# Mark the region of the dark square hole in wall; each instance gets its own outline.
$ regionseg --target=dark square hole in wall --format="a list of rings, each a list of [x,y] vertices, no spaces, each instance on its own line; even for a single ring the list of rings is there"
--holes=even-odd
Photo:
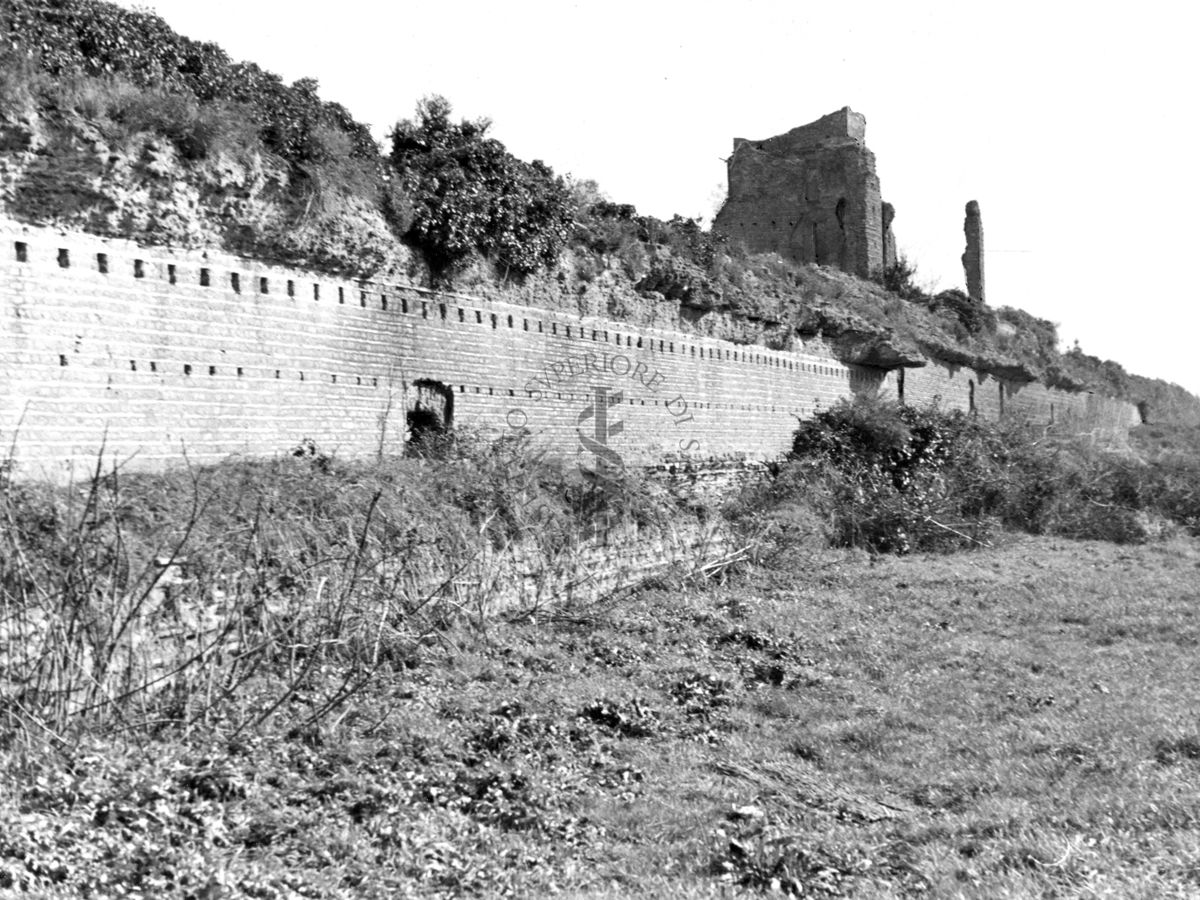
[[[428,305],[425,301],[421,301],[421,314],[422,318],[427,319],[428,317]]]
[[[192,364],[183,364],[183,371],[185,376],[190,376],[192,373]]]
[[[345,299],[344,288],[339,286],[338,289],[338,300],[339,304],[345,304]]]
[[[446,320],[447,316],[447,307],[445,303],[440,303],[439,308],[440,320]]]
[[[514,320],[512,315],[507,315],[507,324],[509,328],[514,328]]]
[[[280,379],[281,377],[281,370],[276,370],[275,369],[274,374],[275,379]]]
[[[105,253],[96,253],[97,270],[102,274],[108,274],[109,269],[108,262],[108,255]]]
[[[360,291],[360,307],[365,308],[367,305],[367,291]]]
[[[137,371],[137,365],[136,360],[130,360],[130,367],[131,371]]]
[[[136,279],[141,279],[145,277],[145,270],[144,261],[140,259],[135,259],[133,263],[133,274]]]
[[[233,292],[241,294],[241,290],[240,277],[239,273],[230,273],[230,285]]]
[[[320,285],[313,283],[313,297],[314,301],[319,301],[320,297]]]
[[[68,365],[67,356],[60,354],[59,357],[59,364],[62,368]]]
[[[269,280],[267,277],[263,277],[259,276],[259,292],[262,294],[269,294]]]
[[[381,294],[381,310],[388,310],[388,298],[386,294]]]
[[[60,267],[67,268],[70,266],[70,262],[69,251],[64,248],[59,248],[57,256],[57,262]]]
[[[199,284],[206,287],[210,286],[210,282],[211,276],[209,268],[201,268],[199,274]]]
[[[152,360],[149,364],[150,370],[153,374],[157,372],[157,362]]]
[[[460,322],[465,322],[465,310],[459,307],[458,312],[458,318]]]
[[[476,310],[475,313],[476,323],[481,325],[482,321],[482,313],[480,310]]]
[[[299,380],[304,382],[305,378],[305,374],[302,370],[300,373],[299,371]]]
[[[208,368],[208,372],[209,376],[215,376],[217,373],[217,369],[215,365],[210,365]]]
[[[177,283],[177,268],[175,264],[167,264],[168,279],[169,283],[173,285]]]
[[[19,241],[14,243],[16,261],[23,263],[28,262],[28,248],[27,243]]]
[[[565,333],[567,338],[568,338],[572,337],[571,326],[567,325],[566,327],[565,325]]]
[[[406,315],[409,311],[409,308],[407,298],[402,296],[401,301],[401,312]]]
[[[295,297],[295,285],[294,281],[289,279],[287,282],[287,297]]]
[[[244,377],[244,371],[243,367],[238,366],[236,370],[236,374],[238,378]]]
[[[498,322],[498,318],[496,314],[492,313],[490,316],[490,324],[493,329],[497,328]]]

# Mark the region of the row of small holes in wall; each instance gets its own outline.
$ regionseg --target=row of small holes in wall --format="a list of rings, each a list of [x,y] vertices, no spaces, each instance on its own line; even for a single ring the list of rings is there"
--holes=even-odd
[[[701,348],[698,355],[696,346],[681,345],[680,352],[686,355],[689,349],[692,357],[715,358],[795,370],[797,364],[791,361],[742,352],[725,350],[710,348]],[[829,376],[841,375],[849,378],[848,371],[839,372],[829,367],[800,363],[799,370]],[[16,254],[19,262],[28,262],[28,248],[24,242],[16,242]],[[107,254],[97,253],[97,268],[104,275],[109,271]],[[211,269],[199,268],[199,281],[201,286],[211,286]],[[241,273],[230,273],[230,287],[236,293],[241,293]],[[145,278],[144,260],[134,259],[134,278]],[[65,268],[70,266],[69,251],[60,247],[58,254],[59,265]],[[675,353],[675,344],[659,339],[659,352]],[[167,277],[171,284],[177,283],[177,271],[174,264],[167,264]],[[269,294],[269,278],[259,277],[259,294]],[[609,339],[609,332],[592,329],[592,341],[598,341],[601,333],[606,344]],[[294,297],[296,292],[295,282],[289,279],[286,283],[287,296]],[[438,303],[440,319],[447,320],[447,305]],[[314,300],[320,300],[320,285],[316,283],[312,284]],[[492,312],[490,322],[493,329],[498,328],[499,316]],[[360,291],[360,305],[366,307],[368,295],[367,291]],[[428,318],[428,303],[421,301],[421,316]],[[381,308],[388,309],[388,295],[380,294]],[[474,310],[477,324],[483,324],[483,314],[481,310]],[[407,298],[401,297],[402,313],[409,313]],[[585,339],[587,330],[577,325],[576,330],[580,339]],[[338,302],[345,303],[344,288],[338,287]],[[625,346],[634,347],[632,335],[625,335]],[[544,321],[537,320],[537,333],[544,333]],[[465,321],[465,311],[461,306],[458,310],[459,322]],[[551,322],[551,334],[558,335],[558,323]],[[507,315],[508,328],[515,327],[513,315]],[[572,326],[565,325],[566,338],[572,337]],[[529,331],[529,319],[522,319],[523,330]],[[643,348],[643,338],[637,337],[636,347]],[[614,341],[617,346],[621,346],[621,335],[617,334]],[[648,348],[654,350],[652,338]]]
[[[109,274],[110,268],[108,253],[96,253],[96,270],[102,274]],[[212,273],[209,267],[200,267],[198,275],[199,286],[207,287],[212,286]],[[15,242],[15,250],[17,262],[28,262],[28,245],[23,242]],[[133,276],[138,279],[146,278],[146,268],[145,261],[141,259],[133,259]],[[58,265],[63,268],[69,268],[71,264],[69,249],[59,248],[57,258]],[[242,293],[241,273],[229,273],[230,288],[236,293]],[[178,270],[176,264],[166,264],[166,278],[170,284],[178,284]],[[259,276],[258,283],[259,294],[269,294],[269,278]],[[293,298],[296,294],[296,282],[290,279],[286,281],[286,293]],[[312,290],[314,300],[320,300],[320,285],[314,282]],[[344,288],[338,287],[339,302],[344,302]],[[386,296],[383,304],[386,309]]]
[[[718,409],[748,411],[768,411],[766,405],[744,404],[740,405],[705,402],[689,403],[689,409]],[[498,393],[503,396],[515,397],[515,391],[511,389],[497,389],[490,387],[473,386],[471,393],[482,394],[486,391],[487,395],[494,396]],[[561,392],[556,392],[554,396],[556,400],[579,401],[591,400],[591,395],[568,393],[564,396]],[[646,406],[648,401],[629,398],[628,405],[633,406],[637,405]],[[666,406],[669,401],[660,401],[656,399],[650,401],[649,405],[656,406]],[[468,386],[459,384],[459,393],[468,393]],[[533,398],[535,392],[525,391],[526,396]],[[769,411],[774,412],[779,411],[776,406],[771,406]],[[814,401],[819,404],[820,400]]]
[[[208,365],[207,370],[209,376],[216,376],[220,374],[232,374],[239,378],[245,377],[246,373],[244,367],[220,367],[213,365]],[[356,385],[363,385],[369,380],[371,387],[378,387],[378,377],[348,376],[344,383],[349,383],[349,378],[353,377]],[[190,376],[194,374],[196,368],[191,364],[182,364],[181,370],[183,375]],[[158,361],[149,361],[146,365],[149,372],[154,373],[160,372]],[[59,367],[65,367],[69,365],[69,357],[64,354],[59,354]],[[139,365],[137,360],[130,360],[130,371],[139,371]],[[339,383],[339,374],[329,373],[330,383]],[[276,369],[273,377],[280,380],[283,376],[283,371]],[[306,381],[306,372],[300,371],[297,376],[300,381]]]
[[[749,362],[761,365],[795,370],[799,364],[799,371],[809,371],[823,375],[849,377],[849,370],[838,370],[833,368],[802,363],[797,364],[789,360],[742,353],[739,358],[739,352],[712,348],[699,348],[681,344],[680,353],[687,355],[688,349],[693,357]],[[675,353],[675,343],[659,339],[659,352]],[[598,334],[603,334],[603,341],[607,344],[610,332],[593,329],[591,340],[600,341]],[[493,312],[490,316],[491,328],[498,328],[499,316]],[[482,310],[474,310],[476,324],[483,324]],[[577,325],[578,339],[586,339],[586,329]],[[633,337],[625,335],[625,346],[634,347]],[[458,308],[459,322],[465,321],[465,309]],[[570,339],[573,335],[572,326],[566,325],[565,336]],[[537,320],[537,333],[544,333],[544,322]],[[446,304],[439,304],[442,319],[446,319]],[[507,317],[507,327],[515,328],[513,315]],[[529,331],[529,319],[522,319],[523,331]],[[558,335],[557,323],[551,322],[551,334]],[[643,348],[643,338],[637,337],[636,348]],[[427,305],[422,301],[422,316],[427,317]],[[621,346],[621,335],[617,334],[614,341],[617,346]],[[654,339],[649,340],[649,349],[654,351]]]

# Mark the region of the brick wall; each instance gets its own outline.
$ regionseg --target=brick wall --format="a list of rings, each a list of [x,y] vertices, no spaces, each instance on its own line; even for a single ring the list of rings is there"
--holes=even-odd
[[[233,454],[268,455],[286,451],[308,437],[323,451],[358,457],[401,446],[406,386],[421,378],[441,382],[453,390],[454,422],[499,433],[524,426],[544,443],[572,456],[581,450],[579,432],[595,437],[595,417],[586,414],[598,386],[607,390],[608,444],[632,464],[664,459],[771,458],[787,448],[796,419],[849,394],[847,368],[825,355],[785,352],[475,298],[324,277],[214,253],[175,251],[9,224],[0,226],[0,439],[28,473],[60,479],[91,466],[99,449],[136,468],[154,468],[181,458],[207,463]]]
[[[879,378],[877,390],[884,396],[918,405],[938,401],[943,408],[977,412],[981,416],[996,419],[1003,415],[1017,416],[1031,422],[1053,428],[1060,433],[1087,436],[1104,442],[1122,441],[1129,428],[1141,423],[1136,406],[1126,401],[1087,392],[1074,392],[1051,388],[1039,382],[1006,381],[976,370],[931,361],[926,367],[890,371]]]
[[[453,422],[497,434],[528,428],[543,445],[591,464],[596,456],[582,438],[598,440],[631,464],[775,458],[789,448],[796,421],[859,390],[895,391],[897,373],[843,366],[818,342],[807,352],[784,352],[569,313],[375,283],[339,280],[215,253],[168,250],[0,222],[0,440],[25,474],[61,480],[90,470],[102,446],[111,460],[146,470],[175,461],[212,462],[233,454],[270,455],[286,452],[308,437],[323,451],[356,458],[402,448],[405,406],[415,381],[438,381],[453,392]],[[948,404],[967,409],[972,379],[980,413],[999,414],[1001,384],[971,372],[934,365],[904,373],[907,403],[939,396]],[[1043,415],[1075,415],[1109,429],[1137,420],[1132,405],[1027,386],[1011,389],[1005,407]]]

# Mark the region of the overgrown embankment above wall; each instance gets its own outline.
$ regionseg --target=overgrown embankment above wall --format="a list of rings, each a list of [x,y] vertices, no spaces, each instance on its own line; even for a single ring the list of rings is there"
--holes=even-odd
[[[843,363],[885,370],[934,362],[1013,382],[1040,382],[1070,391],[1087,389],[1143,404],[1146,417],[1200,422],[1200,402],[1176,386],[1128,375],[1115,363],[1057,350],[1054,326],[1016,310],[995,311],[954,290],[926,296],[892,270],[882,286],[824,267],[796,265],[772,254],[754,255],[682,218],[664,222],[606,200],[594,183],[560,178],[543,163],[517,160],[489,135],[486,121],[454,121],[447,101],[432,97],[394,128],[386,156],[344,108],[321,101],[311,79],[289,85],[254,64],[231,61],[219,48],[177,35],[158,17],[91,0],[64,0],[50,16],[44,3],[14,0],[0,15],[0,212],[18,221],[201,251],[212,249],[328,274],[441,287],[493,299],[785,350],[821,337]]]
[[[742,343],[673,328],[381,282],[341,279],[208,251],[172,251],[80,234],[0,222],[0,437],[21,472],[61,479],[94,470],[98,452],[128,468],[161,468],[180,461],[216,462],[232,454],[270,456],[312,444],[347,459],[401,453],[407,432],[477,427],[497,437],[528,433],[543,447],[568,458],[611,459],[635,465],[777,459],[789,448],[796,422],[852,396],[888,394],[914,403],[939,398],[943,406],[995,419],[1008,412],[1064,432],[1120,441],[1138,416],[1132,404],[946,364],[894,370],[840,363],[822,340],[793,337],[789,350]]]

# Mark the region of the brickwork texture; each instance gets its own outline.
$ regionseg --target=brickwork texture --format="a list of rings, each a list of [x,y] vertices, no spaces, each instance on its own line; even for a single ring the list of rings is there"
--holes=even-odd
[[[454,427],[471,427],[496,436],[528,430],[545,447],[592,464],[609,452],[634,465],[773,459],[788,450],[796,421],[857,392],[892,392],[913,403],[939,396],[945,404],[993,416],[1009,411],[1087,431],[1119,431],[1138,420],[1133,405],[1088,395],[1004,383],[973,372],[934,365],[904,372],[844,366],[815,343],[809,352],[778,351],[608,320],[407,287],[337,279],[214,253],[169,250],[0,222],[0,441],[18,473],[59,481],[90,475],[101,452],[107,465],[150,470],[181,462],[210,463],[235,455],[272,456],[311,440],[320,451],[353,458],[403,452],[406,411],[432,383],[444,390]]]

